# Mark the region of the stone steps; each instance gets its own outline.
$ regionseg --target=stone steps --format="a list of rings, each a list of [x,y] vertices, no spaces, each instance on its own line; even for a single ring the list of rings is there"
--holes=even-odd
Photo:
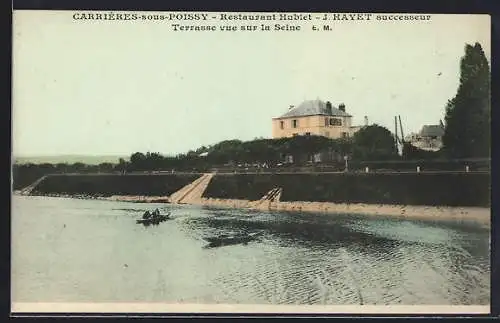
[[[251,208],[255,208],[260,207],[264,204],[267,204],[270,208],[272,203],[276,203],[279,202],[280,196],[281,198],[282,188],[278,187],[272,189],[267,193],[259,200],[254,202],[251,202],[249,207]]]

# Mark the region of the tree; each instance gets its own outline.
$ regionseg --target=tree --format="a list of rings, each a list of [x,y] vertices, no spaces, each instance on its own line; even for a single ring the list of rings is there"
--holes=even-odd
[[[64,173],[68,171],[68,168],[70,166],[66,163],[58,163],[55,165],[56,171],[60,173]]]
[[[108,173],[113,171],[114,166],[113,164],[108,162],[103,162],[105,163],[100,163],[98,166],[98,170],[101,172],[108,172]]]
[[[491,109],[490,96],[490,72],[489,65],[482,48],[478,42],[474,46],[467,44],[465,47],[465,55],[461,58],[460,67],[460,83],[455,97],[449,100],[446,107],[445,126],[445,132],[443,138],[443,146],[448,156],[456,158],[481,157],[490,157],[490,113]]]
[[[143,153],[137,152],[133,154],[132,154],[130,158],[130,166],[132,170],[144,170],[146,165],[145,166],[146,157]]]
[[[145,170],[158,170],[163,168],[163,157],[160,153],[156,152],[147,152],[145,158],[144,164]]]
[[[314,161],[314,155],[321,152],[328,152],[332,145],[331,139],[321,136],[313,135],[303,137],[303,152],[307,154],[308,160]]]
[[[352,157],[359,160],[385,160],[398,158],[394,137],[390,131],[385,127],[376,124],[364,127],[354,134],[353,138]]]
[[[127,169],[128,164],[126,160],[122,158],[119,158],[118,164],[116,165],[114,170],[124,173]]]
[[[334,139],[332,142],[332,150],[336,152],[339,158],[337,161],[342,161],[344,156],[349,155],[351,155],[353,151],[353,139],[351,138],[337,138],[339,139]]]
[[[77,163],[73,163],[70,167],[72,170],[73,171],[77,173],[84,172],[87,168],[90,165],[87,165],[81,162],[75,162]]]

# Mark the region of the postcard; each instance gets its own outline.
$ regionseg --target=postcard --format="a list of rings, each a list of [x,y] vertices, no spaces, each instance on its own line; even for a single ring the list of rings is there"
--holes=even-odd
[[[168,313],[409,314],[486,314],[490,312],[490,77],[491,53],[490,15],[305,12],[179,12],[14,10],[13,15],[13,99],[11,312],[16,313]]]

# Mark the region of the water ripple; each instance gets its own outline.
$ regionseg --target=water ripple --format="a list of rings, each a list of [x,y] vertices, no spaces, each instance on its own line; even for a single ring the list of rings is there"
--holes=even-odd
[[[74,208],[71,200],[39,199],[26,199],[14,206],[16,213],[13,219],[13,264],[17,267],[13,274],[14,299],[34,301],[136,301],[207,302],[269,304],[371,304],[382,305],[401,304],[478,305],[490,304],[489,232],[475,228],[402,220],[381,219],[347,215],[334,216],[276,213],[243,212],[232,210],[203,209],[192,207],[170,207],[174,220],[153,228],[144,229],[135,224],[134,218],[143,207],[116,202],[77,201]],[[238,244],[204,250],[205,238],[229,234],[248,234],[259,233],[258,238],[247,245]]]

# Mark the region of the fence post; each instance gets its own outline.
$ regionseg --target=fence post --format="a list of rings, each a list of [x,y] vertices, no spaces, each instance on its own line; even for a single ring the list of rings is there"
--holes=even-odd
[[[420,166],[417,166],[416,169],[417,173],[421,172],[420,171]]]
[[[365,167],[365,172],[368,173],[369,171],[369,167]]]
[[[468,172],[469,172],[469,167],[467,164],[465,167],[465,171]]]

